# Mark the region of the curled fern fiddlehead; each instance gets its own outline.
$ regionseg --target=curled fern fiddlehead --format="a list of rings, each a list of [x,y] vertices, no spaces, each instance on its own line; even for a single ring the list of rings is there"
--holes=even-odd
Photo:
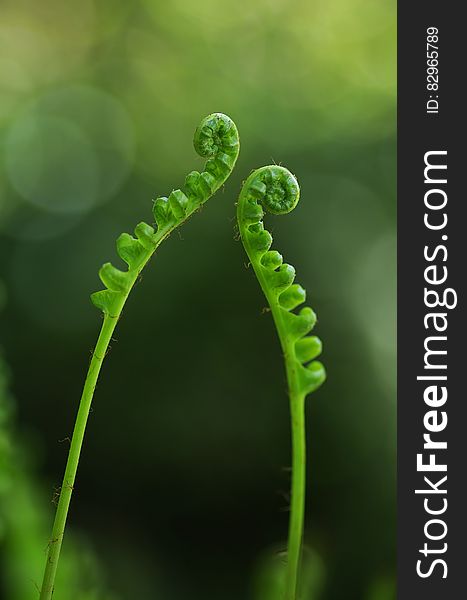
[[[104,312],[104,320],[91,361],[85,382],[76,420],[51,538],[49,542],[47,561],[39,600],[50,600],[53,593],[55,576],[70,502],[75,480],[85,429],[98,376],[117,322],[132,288],[142,270],[163,240],[177,227],[185,221],[213,195],[230,175],[239,153],[239,139],[236,127],[232,120],[224,114],[214,113],[204,119],[195,132],[194,143],[196,151],[207,160],[203,172],[192,171],[186,178],[184,188],[173,190],[168,197],[158,197],[153,204],[154,227],[143,222],[136,226],[133,236],[124,232],[117,240],[117,253],[127,266],[127,270],[121,270],[109,263],[104,264],[98,273],[106,289],[93,293],[91,299],[95,306]]]
[[[283,262],[283,257],[277,250],[271,250],[272,236],[263,226],[264,208],[274,214],[285,214],[293,210],[299,201],[300,191],[295,177],[282,166],[267,166],[259,169],[250,174],[241,191],[237,207],[237,217],[241,239],[257,278],[270,307],[284,356],[290,402],[292,429],[292,490],[286,577],[284,594],[285,600],[296,600],[297,585],[303,531],[305,483],[305,436],[304,405],[305,397],[319,387],[325,381],[325,371],[323,365],[315,359],[320,355],[322,346],[318,337],[309,335],[316,322],[316,315],[310,307],[303,307],[296,313],[297,308],[306,301],[306,291],[295,282],[295,267]]]
[[[195,133],[194,146],[199,155],[208,159],[203,172],[193,171],[186,176],[184,188],[173,190],[168,197],[159,197],[154,201],[153,212],[156,228],[142,222],[134,229],[134,236],[124,232],[117,240],[117,253],[128,266],[126,271],[119,270],[110,263],[105,263],[99,272],[100,279],[107,289],[91,294],[92,303],[107,315],[114,317],[118,315],[130,291],[142,270],[160,243],[164,239],[208,200],[228,178],[235,164],[239,151],[239,139],[236,127],[232,120],[224,114],[215,113],[202,120]]]

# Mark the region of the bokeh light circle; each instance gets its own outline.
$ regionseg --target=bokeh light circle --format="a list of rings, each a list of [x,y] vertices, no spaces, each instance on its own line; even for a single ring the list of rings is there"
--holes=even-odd
[[[98,191],[98,167],[96,154],[90,140],[71,122],[60,118],[28,115],[15,123],[10,130],[6,143],[6,166],[11,184],[23,198],[33,204],[52,212],[65,213],[79,213],[87,210],[95,203]]]
[[[118,100],[107,93],[91,87],[72,85],[43,95],[28,104],[12,123],[7,133],[5,141],[5,166],[10,183],[18,194],[27,202],[53,213],[66,214],[80,214],[88,212],[92,207],[109,199],[119,190],[128,176],[133,164],[134,154],[133,127],[126,110]]]

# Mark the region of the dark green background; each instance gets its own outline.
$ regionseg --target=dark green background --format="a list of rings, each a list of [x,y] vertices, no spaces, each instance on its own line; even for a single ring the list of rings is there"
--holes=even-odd
[[[199,599],[236,600],[247,598],[261,553],[286,539],[290,457],[288,405],[280,350],[265,302],[235,235],[235,199],[249,170],[276,161],[296,173],[303,194],[294,214],[266,219],[276,247],[294,267],[319,320],[315,332],[323,339],[328,382],[307,401],[309,459],[306,540],[320,558],[325,579],[322,600],[391,600],[395,561],[395,5],[393,1],[260,0],[251,2],[83,0],[6,0],[0,6],[0,261],[1,344],[12,374],[15,415],[9,418],[10,478],[0,491],[5,515],[0,532],[6,599],[36,598],[53,507],[49,501],[62,476],[71,431],[83,380],[102,317],[89,301],[89,293],[101,287],[96,271],[105,260],[117,261],[113,240],[142,220],[151,221],[151,200],[182,185],[186,172],[203,167],[190,142],[200,118],[215,110],[230,114],[239,128],[242,146],[238,166],[224,188],[192,220],[162,246],[130,298],[96,392],[70,516],[70,537],[62,552],[74,574],[57,584],[56,600],[104,598],[104,592],[92,592],[97,585],[123,599]],[[87,564],[77,568],[72,545],[84,548],[75,553]]]

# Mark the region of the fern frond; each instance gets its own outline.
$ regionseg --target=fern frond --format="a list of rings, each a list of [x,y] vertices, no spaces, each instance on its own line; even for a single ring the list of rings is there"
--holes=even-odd
[[[203,173],[193,171],[186,177],[184,189],[173,190],[167,198],[161,197],[155,200],[153,210],[155,222],[154,227],[143,222],[136,226],[133,236],[124,232],[117,240],[117,253],[127,265],[125,272],[108,263],[100,267],[99,276],[106,289],[93,293],[91,299],[95,306],[104,312],[104,319],[87,374],[79,406],[51,537],[39,600],[51,600],[54,589],[54,582],[72,493],[89,413],[98,378],[111,338],[128,296],[140,273],[162,241],[177,227],[183,223],[213,195],[229,176],[235,164],[239,151],[239,139],[236,127],[232,120],[224,114],[214,113],[203,120],[195,132],[194,143],[196,151],[207,160]]]
[[[284,167],[274,165],[261,168],[251,173],[244,184],[238,201],[237,212],[238,223],[241,239],[257,278],[269,304],[283,352],[288,385],[291,419],[292,443],[292,486],[285,584],[282,597],[286,600],[297,600],[302,546],[305,501],[306,457],[306,446],[304,405],[306,396],[315,390],[324,382],[326,375],[322,364],[315,360],[321,353],[322,345],[318,337],[309,335],[316,322],[316,315],[310,307],[303,307],[297,312],[293,312],[306,301],[306,293],[303,287],[295,283],[295,270],[293,266],[283,262],[283,256],[275,250],[271,250],[272,236],[263,226],[264,208],[275,215],[290,213],[298,203],[300,194],[298,183],[294,176]]]
[[[309,394],[320,386],[325,380],[325,371],[323,365],[315,359],[321,354],[322,344],[318,337],[309,335],[316,322],[316,315],[310,307],[303,307],[298,313],[294,311],[306,301],[306,292],[302,286],[294,282],[295,278],[295,270],[293,266],[283,262],[283,256],[275,250],[270,250],[272,243],[272,236],[264,227],[263,221],[264,213],[263,207],[275,215],[286,214],[295,208],[299,200],[300,192],[297,179],[284,167],[274,165],[261,168],[253,172],[244,183],[238,202],[237,213],[240,235],[251,264],[270,306],[284,354],[287,368],[293,377],[289,382],[296,393]]]
[[[116,243],[118,256],[129,266],[124,272],[109,263],[104,264],[99,271],[99,276],[106,289],[93,293],[91,299],[95,306],[111,317],[117,317],[131,289],[138,278],[140,273],[159,245],[174,229],[182,224],[210,198],[223,184],[233,170],[239,151],[239,138],[237,129],[233,121],[223,113],[214,113],[204,119],[195,131],[194,146],[198,154],[207,160],[203,172],[193,171],[187,175],[183,189],[175,189],[166,197],[157,197],[153,205],[154,227],[143,222],[137,225],[133,236],[127,233],[121,234]]]

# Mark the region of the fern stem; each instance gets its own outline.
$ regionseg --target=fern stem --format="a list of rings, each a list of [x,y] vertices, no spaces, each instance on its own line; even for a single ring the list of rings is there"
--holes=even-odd
[[[62,485],[52,532],[52,537],[49,543],[47,560],[40,595],[40,600],[48,600],[52,597],[56,572],[70,503],[73,490],[87,422],[94,392],[103,361],[108,350],[109,344],[118,319],[105,314],[100,333],[87,374],[80,402],[73,433],[65,472]]]
[[[289,405],[291,424],[292,477],[287,550],[287,564],[285,582],[284,600],[298,600],[299,580],[305,513],[306,475],[305,395],[301,390],[299,375],[296,362],[294,348],[287,335],[287,330],[280,307],[269,290],[262,271],[258,269],[256,273],[261,287],[269,303],[283,352],[288,385]]]
[[[88,370],[83,388],[72,437],[64,476],[61,488],[51,537],[49,541],[47,558],[40,595],[40,600],[50,600],[53,594],[55,578],[72,494],[73,490],[86,427],[95,390],[102,365],[108,352],[111,339],[128,297],[140,274],[158,247],[169,235],[173,228],[155,232],[154,247],[150,250],[139,268],[129,273],[129,288],[126,294],[120,296],[113,306],[113,314],[104,313],[104,319]]]
[[[284,600],[296,600],[297,598],[304,523],[306,482],[306,444],[305,421],[305,395],[301,390],[295,355],[294,344],[290,342],[280,305],[268,284],[258,260],[254,258],[248,243],[245,239],[244,244],[254,269],[261,288],[269,304],[280,342],[284,357],[288,386],[291,423],[292,453],[292,477],[287,556],[287,563]]]
[[[298,576],[300,568],[305,506],[306,474],[306,448],[305,429],[304,396],[300,394],[294,394],[291,391],[290,396],[291,430],[292,442],[292,476],[291,497],[288,542],[288,556],[285,591],[285,600],[296,600],[298,589]]]

